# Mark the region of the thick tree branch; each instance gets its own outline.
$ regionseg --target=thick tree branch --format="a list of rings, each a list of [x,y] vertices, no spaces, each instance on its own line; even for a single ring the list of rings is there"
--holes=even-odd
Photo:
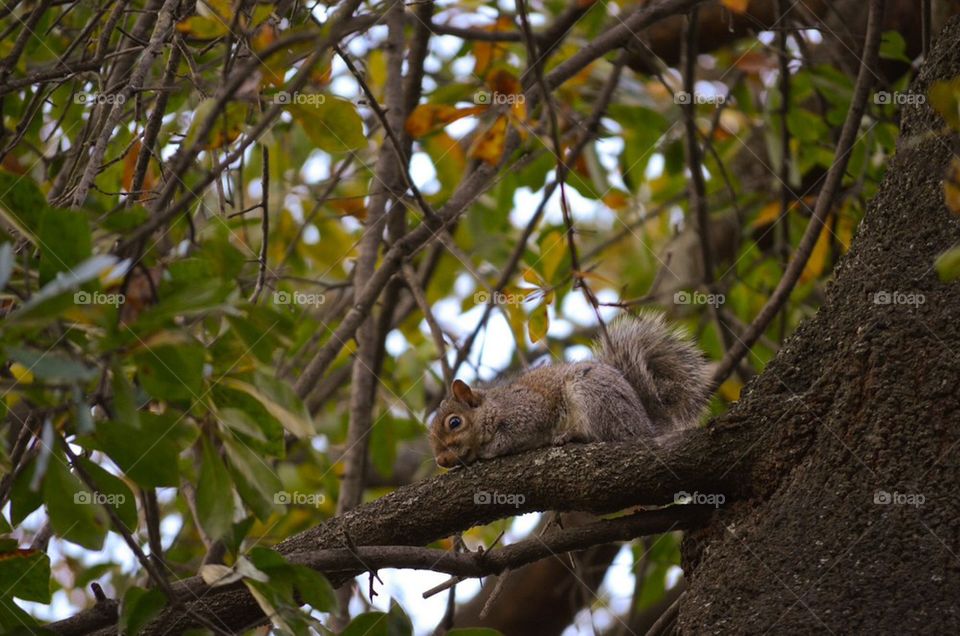
[[[749,496],[755,443],[763,431],[758,427],[716,423],[710,427],[692,430],[662,446],[641,443],[589,444],[543,449],[474,465],[406,486],[370,503],[359,506],[275,546],[283,555],[311,555],[325,566],[343,557],[344,545],[363,546],[421,546],[481,524],[527,512],[548,510],[611,513],[637,504],[656,505],[672,503],[679,492],[723,494],[727,503]],[[573,549],[588,545],[580,532],[604,542],[639,534],[669,530],[672,522],[697,523],[689,506],[628,517],[617,524],[638,523],[628,531],[619,525],[570,529],[558,546]],[[255,601],[243,589],[205,596],[189,605],[196,612],[226,623],[233,630],[264,619]],[[145,633],[179,632],[191,623],[183,611],[165,611]],[[448,573],[472,576],[478,571],[465,560],[473,556],[444,556]],[[532,546],[502,548],[506,555],[522,554],[531,561],[540,558]],[[334,583],[341,583],[364,569],[336,561],[350,570],[331,578]],[[519,556],[503,556],[489,562],[501,568],[511,566]],[[198,584],[193,579],[175,584],[191,590]],[[404,558],[421,559],[423,552],[404,552]],[[498,499],[497,494],[519,496]],[[491,495],[487,504],[482,492]]]

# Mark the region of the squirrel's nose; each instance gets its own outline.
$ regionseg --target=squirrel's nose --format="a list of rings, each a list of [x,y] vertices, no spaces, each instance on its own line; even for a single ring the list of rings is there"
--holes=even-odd
[[[441,467],[445,468],[449,468],[453,467],[456,463],[456,459],[455,455],[451,452],[446,452],[437,455],[436,460],[437,464]]]

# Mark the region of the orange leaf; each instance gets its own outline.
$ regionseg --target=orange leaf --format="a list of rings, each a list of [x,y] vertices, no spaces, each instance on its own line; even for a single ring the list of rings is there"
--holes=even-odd
[[[522,93],[522,86],[518,78],[511,72],[503,68],[496,68],[488,73],[485,80],[487,85],[492,91],[506,95],[517,94]]]
[[[735,62],[735,67],[748,74],[757,75],[765,71],[773,70],[777,66],[774,60],[770,56],[757,52],[747,52],[738,58]]]
[[[507,126],[507,121],[505,117],[498,117],[495,122],[480,135],[476,138],[470,148],[468,155],[472,158],[480,159],[491,165],[496,165],[499,163],[503,153]]]
[[[329,205],[343,216],[352,216],[362,221],[366,219],[367,209],[365,205],[363,196],[352,196],[350,197],[333,198],[329,200]]]
[[[730,10],[736,13],[743,13],[746,11],[749,4],[749,0],[721,0],[721,4]]]
[[[775,201],[767,204],[763,207],[758,215],[751,225],[753,229],[761,228],[773,224],[779,219],[782,207],[780,202]]]
[[[493,61],[503,56],[507,50],[505,43],[497,42],[478,41],[474,44],[473,49],[475,61],[474,73],[477,75],[483,75],[490,66]],[[501,32],[509,30],[513,25],[512,19],[506,17],[501,17],[494,24],[483,28],[482,31],[493,32]]]
[[[602,198],[603,203],[613,210],[622,210],[626,209],[629,203],[628,195],[622,191],[614,189],[608,192]]]

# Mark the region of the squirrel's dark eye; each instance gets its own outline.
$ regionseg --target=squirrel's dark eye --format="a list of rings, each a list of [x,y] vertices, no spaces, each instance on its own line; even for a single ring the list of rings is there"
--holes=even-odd
[[[447,418],[447,425],[450,430],[454,430],[461,426],[462,422],[461,417],[455,415]]]

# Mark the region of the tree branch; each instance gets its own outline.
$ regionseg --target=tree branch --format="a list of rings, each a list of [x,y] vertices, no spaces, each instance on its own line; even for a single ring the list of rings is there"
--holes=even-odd
[[[278,544],[276,550],[292,559],[311,554],[319,568],[335,563],[346,568],[329,574],[336,585],[364,570],[355,564],[358,556],[372,566],[367,556],[399,559],[400,552],[363,552],[365,546],[421,546],[481,524],[528,512],[549,510],[609,513],[635,505],[659,505],[673,503],[677,492],[722,494],[727,504],[749,496],[757,442],[766,430],[756,426],[715,423],[709,427],[690,430],[660,446],[639,439],[629,443],[604,443],[548,448],[472,465],[400,488],[379,499],[360,506]],[[692,506],[677,507],[616,520],[618,525],[585,526],[564,531],[554,549],[575,549],[589,544],[586,535],[601,542],[626,538],[630,533],[661,532],[671,529],[671,522],[698,523]],[[265,619],[254,600],[245,590],[232,590],[205,596],[190,605],[194,611],[236,629]],[[517,544],[489,554],[488,568],[505,568],[541,558],[531,544]],[[144,633],[177,633],[193,624],[182,611],[166,610]],[[444,555],[439,571],[474,576],[481,571],[469,555]],[[394,560],[390,563],[411,566],[424,552],[401,552],[405,561]],[[346,535],[358,549],[346,563],[342,551]],[[194,591],[199,578],[175,584]],[[510,498],[495,495],[518,495]]]

